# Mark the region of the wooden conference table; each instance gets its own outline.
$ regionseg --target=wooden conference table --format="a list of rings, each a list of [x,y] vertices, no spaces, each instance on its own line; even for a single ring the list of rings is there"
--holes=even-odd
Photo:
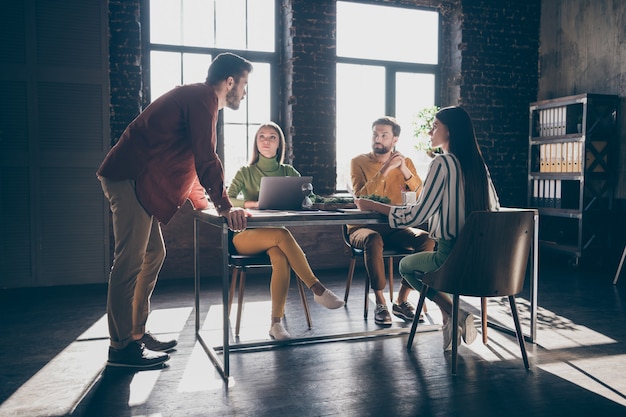
[[[409,328],[389,328],[366,332],[357,332],[306,337],[278,341],[270,340],[231,344],[230,339],[230,324],[228,310],[228,302],[230,286],[229,259],[229,233],[228,226],[224,218],[219,216],[214,209],[194,211],[194,263],[195,299],[195,323],[196,337],[223,378],[228,381],[230,370],[229,355],[231,351],[242,350],[277,345],[315,343],[344,340],[364,339],[409,333]],[[204,222],[221,232],[222,287],[223,325],[222,323],[223,339],[222,346],[212,347],[203,337],[201,331],[200,308],[200,226]],[[265,227],[315,226],[353,224],[387,224],[387,219],[378,213],[370,212],[362,212],[357,209],[337,211],[289,211],[251,210],[253,216],[248,218],[248,228]],[[535,215],[534,235],[531,249],[529,271],[531,276],[530,285],[530,335],[524,337],[533,344],[536,338],[538,263],[538,214],[534,209]],[[508,332],[513,330],[490,323],[489,325]],[[218,351],[222,352],[222,359],[218,356]],[[423,326],[422,331],[427,330],[427,326]]]

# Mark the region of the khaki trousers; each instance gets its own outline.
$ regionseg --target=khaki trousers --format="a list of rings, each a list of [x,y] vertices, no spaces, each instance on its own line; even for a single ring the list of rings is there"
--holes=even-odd
[[[382,290],[385,288],[387,279],[385,273],[385,268],[383,256],[384,247],[388,247],[415,252],[432,251],[435,246],[435,241],[431,239],[426,231],[415,228],[394,229],[387,225],[382,224],[372,225],[354,227],[350,230],[349,239],[352,246],[364,250],[364,260],[366,271],[370,279],[372,290]]]
[[[112,181],[99,176],[104,193],[110,204],[115,243],[114,258],[109,278],[107,301],[107,311],[110,343],[113,348],[122,349],[131,342],[133,334],[143,334],[150,309],[150,299],[165,257],[165,247],[160,226],[157,220],[147,213],[137,199],[134,180]]]

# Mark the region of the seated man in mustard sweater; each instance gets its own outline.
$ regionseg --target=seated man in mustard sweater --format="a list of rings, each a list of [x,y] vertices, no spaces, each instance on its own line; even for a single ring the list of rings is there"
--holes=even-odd
[[[355,196],[375,195],[389,197],[391,205],[402,205],[402,191],[414,191],[419,193],[422,183],[411,160],[395,150],[395,145],[399,138],[401,127],[393,117],[381,117],[372,123],[372,152],[354,157],[351,162],[351,176],[352,186]],[[365,251],[365,266],[376,298],[375,323],[381,325],[391,325],[391,318],[383,292],[386,284],[386,279],[383,255],[384,245],[417,252],[434,250],[435,242],[428,236],[428,232],[416,228],[394,229],[387,225],[354,225],[348,226],[350,244]],[[393,314],[407,321],[412,321],[414,317],[414,308],[408,300],[408,296],[412,288],[403,279],[396,301],[392,307]]]

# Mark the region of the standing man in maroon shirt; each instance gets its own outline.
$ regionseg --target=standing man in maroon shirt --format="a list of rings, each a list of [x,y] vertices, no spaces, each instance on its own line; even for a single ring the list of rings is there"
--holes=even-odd
[[[224,53],[217,56],[210,65],[206,82],[176,87],[155,100],[126,128],[117,144],[111,149],[97,172],[105,195],[110,203],[115,241],[114,259],[109,279],[107,309],[110,338],[108,365],[138,368],[150,367],[161,364],[169,359],[168,351],[176,346],[177,340],[160,341],[147,331],[145,326],[150,310],[150,298],[165,257],[165,247],[159,223],[167,224],[188,198],[196,210],[208,208],[205,189],[220,215],[226,218],[230,229],[245,230],[247,212],[240,208],[232,208],[225,190],[223,168],[216,151],[216,126],[219,110],[226,106],[236,111],[245,95],[248,75],[253,69],[250,62],[232,53]]]

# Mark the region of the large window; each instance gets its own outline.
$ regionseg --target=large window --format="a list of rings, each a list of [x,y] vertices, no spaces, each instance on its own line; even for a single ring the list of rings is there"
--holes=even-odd
[[[205,81],[208,67],[214,56],[225,51],[235,52],[252,61],[255,71],[250,75],[246,98],[237,112],[224,108],[223,115],[224,142],[222,155],[227,183],[232,178],[237,170],[248,161],[254,133],[260,124],[276,118],[276,102],[271,93],[277,89],[272,87],[273,73],[276,69],[275,20],[276,7],[275,0],[149,0],[150,72],[150,88],[151,100],[178,85]]]
[[[422,109],[437,103],[438,50],[439,16],[435,11],[337,1],[337,190],[346,189],[346,184],[350,182],[350,160],[356,155],[371,151],[371,123],[383,114],[397,117],[402,129],[397,149],[414,161],[420,175],[424,176],[428,161],[423,154],[414,150],[413,122],[417,113]]]

